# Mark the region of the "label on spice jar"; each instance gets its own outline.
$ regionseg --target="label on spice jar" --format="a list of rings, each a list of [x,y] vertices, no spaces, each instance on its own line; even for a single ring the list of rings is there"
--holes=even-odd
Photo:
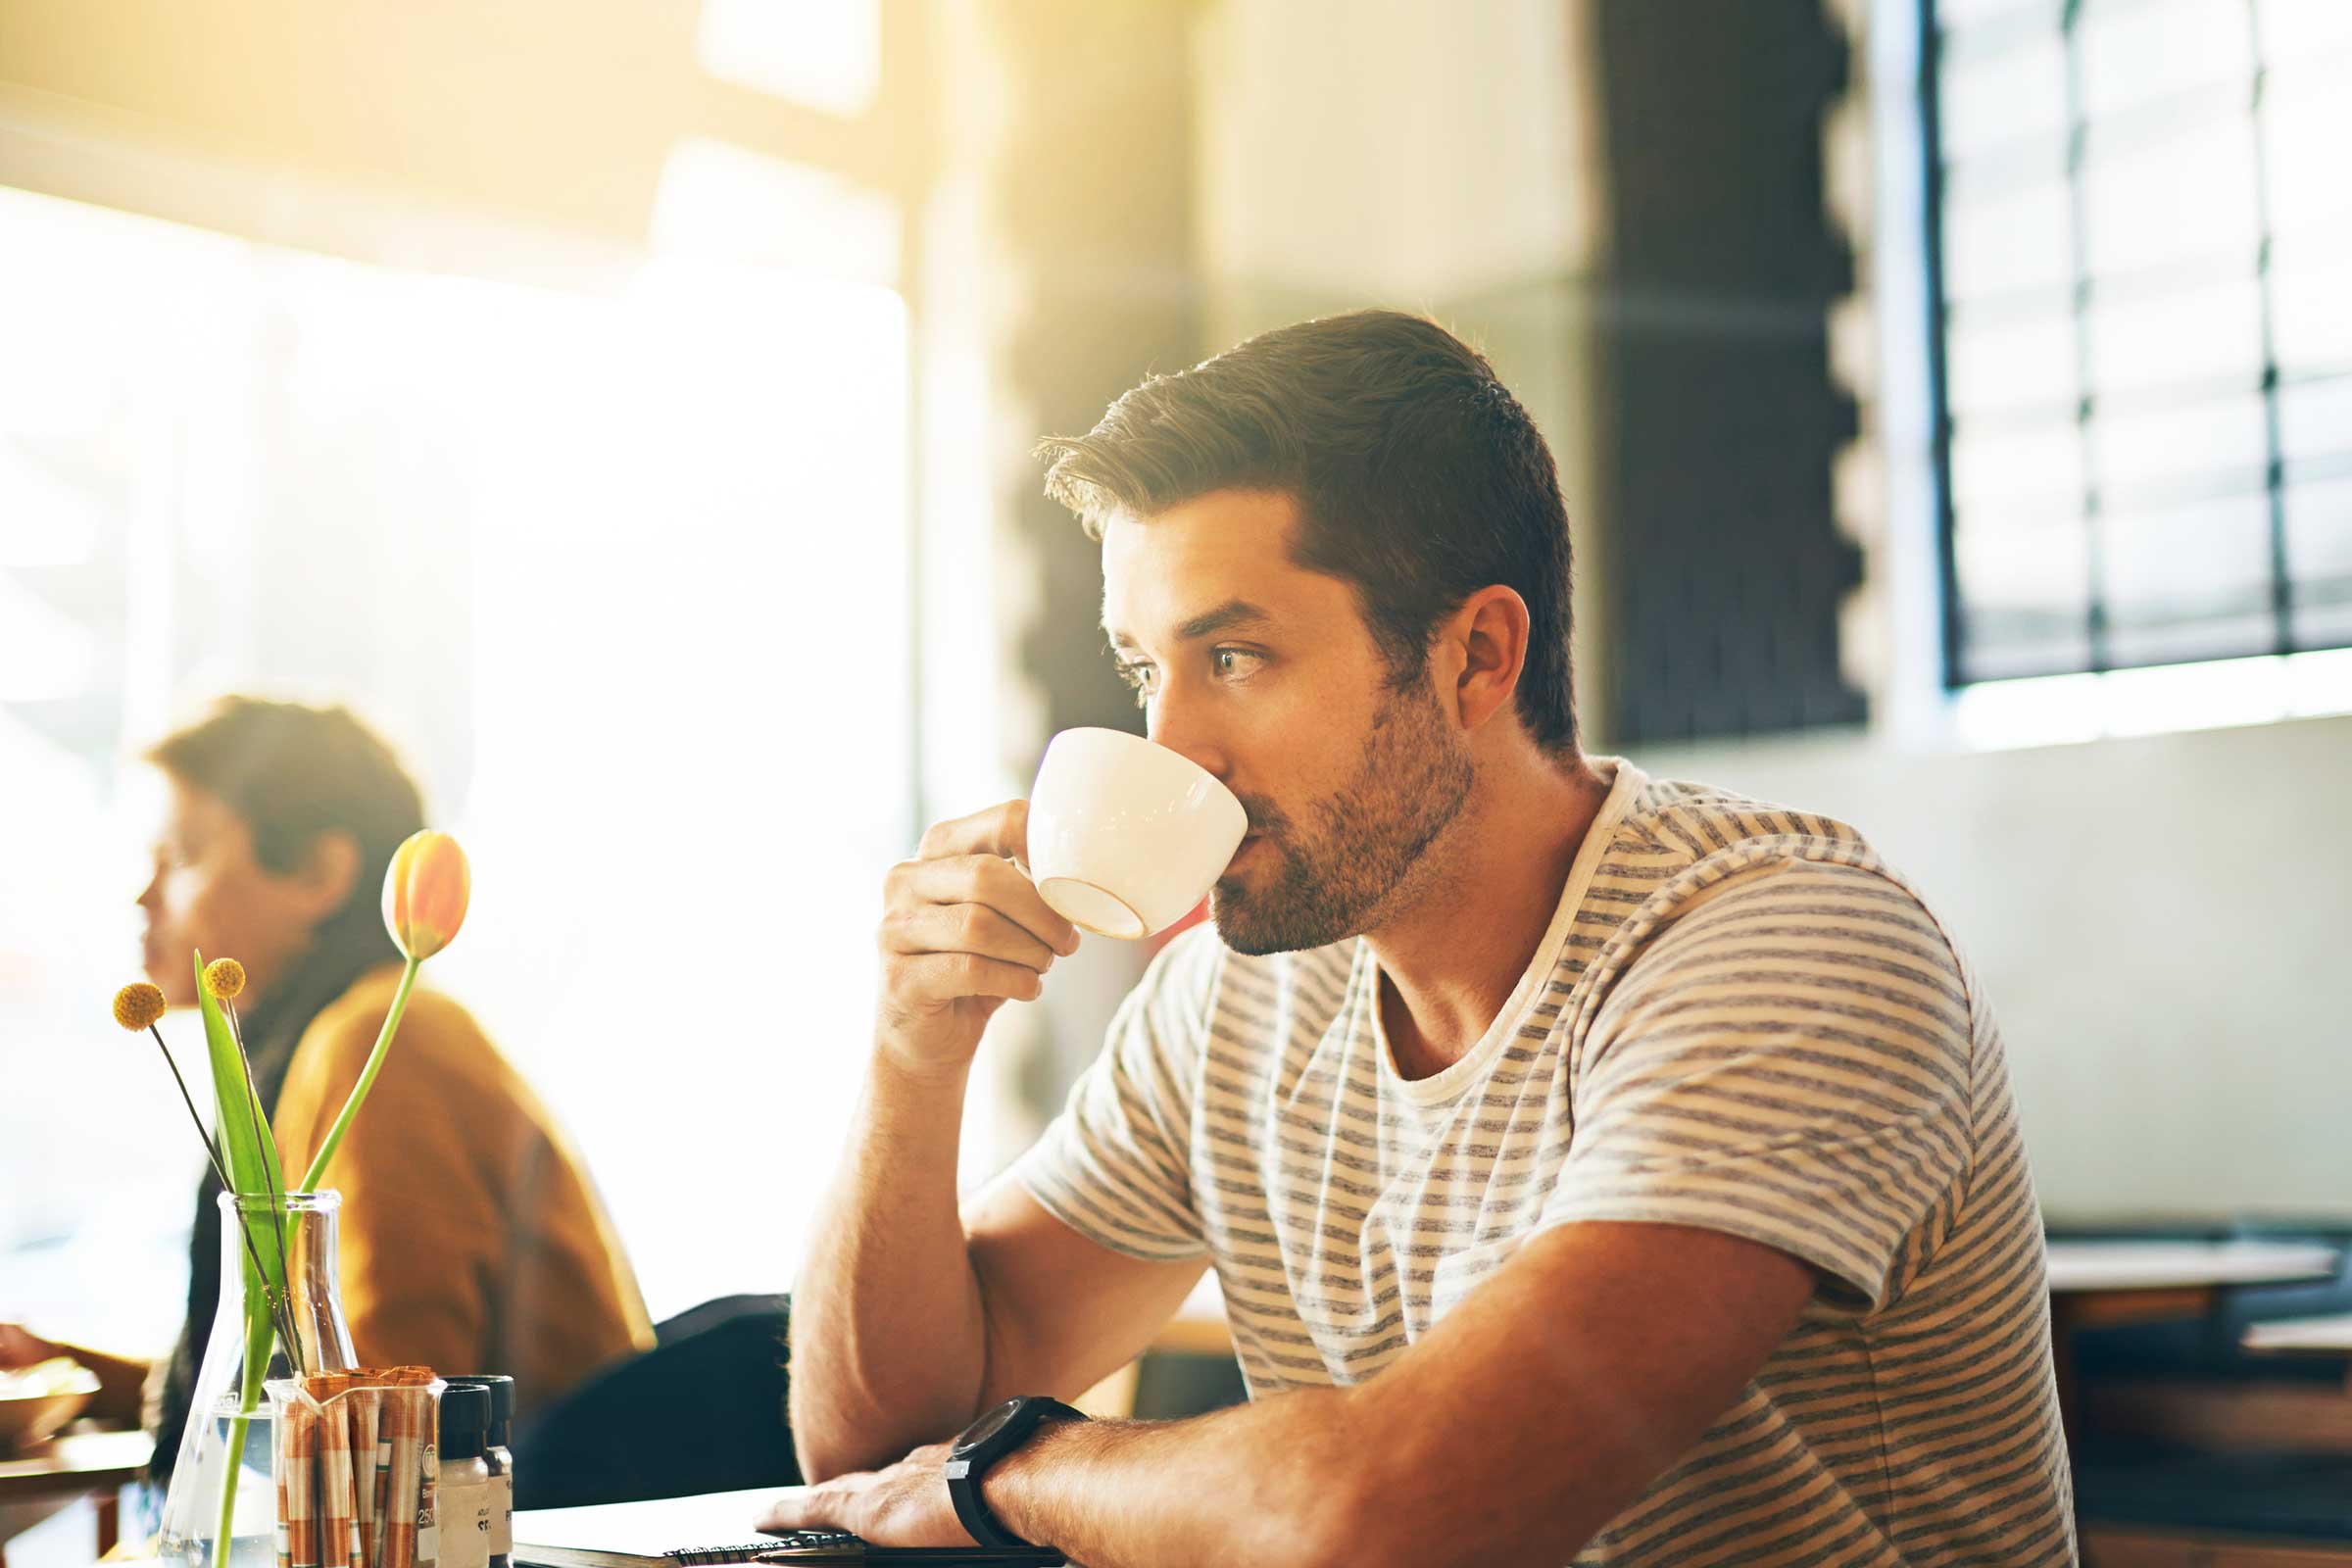
[[[491,1522],[491,1491],[487,1475],[478,1459],[446,1465],[440,1478],[439,1498],[442,1523],[440,1568],[486,1568],[490,1553]]]
[[[511,1474],[502,1472],[491,1477],[490,1487],[491,1502],[490,1507],[489,1551],[494,1558],[511,1556],[513,1549],[513,1479]]]

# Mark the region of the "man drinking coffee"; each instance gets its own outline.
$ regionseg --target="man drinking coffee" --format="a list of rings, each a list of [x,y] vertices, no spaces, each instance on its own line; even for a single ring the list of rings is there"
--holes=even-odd
[[[1231,1563],[2068,1563],[2076,1556],[2046,1322],[2041,1235],[1997,1028],[1936,916],[1850,826],[1581,752],[1570,684],[1569,532],[1550,453],[1483,358],[1427,320],[1368,312],[1283,328],[1126,394],[1087,436],[1052,442],[1048,486],[1102,542],[1104,628],[1155,740],[1222,780],[1246,808],[1250,830],[1212,892],[1213,925],[1173,942],[1123,1005],[1103,1050],[1037,1147],[958,1211],[955,1171],[965,1083],[988,1017],[1007,999],[1033,999],[1078,936],[1006,858],[1025,856],[1021,802],[936,826],[887,879],[884,982],[863,1100],[796,1301],[792,1419],[809,1486],[777,1498],[770,1525],[832,1524],[884,1543],[1044,1544],[1094,1566]],[[1058,1404],[1136,1356],[1209,1266],[1220,1281],[1251,1401],[1189,1421],[1090,1423]]]

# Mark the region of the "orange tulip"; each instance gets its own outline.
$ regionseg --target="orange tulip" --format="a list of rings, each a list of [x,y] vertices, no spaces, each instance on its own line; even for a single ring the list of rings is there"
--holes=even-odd
[[[411,960],[419,962],[443,950],[459,931],[467,908],[470,881],[467,860],[454,837],[431,830],[422,830],[409,837],[396,851],[386,874],[382,901],[386,925],[396,943]]]

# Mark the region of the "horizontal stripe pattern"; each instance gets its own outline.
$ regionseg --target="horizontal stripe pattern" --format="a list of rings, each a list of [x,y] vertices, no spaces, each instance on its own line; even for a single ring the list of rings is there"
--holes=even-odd
[[[1378,1020],[1378,966],[1362,942],[1256,959],[1232,954],[1202,930],[1170,945],[1121,1009],[1100,1057],[1016,1173],[1043,1205],[1096,1243],[1139,1258],[1214,1260],[1251,1395],[1364,1380],[1400,1354],[1542,1229],[1601,1219],[1698,1226],[1752,1239],[1807,1261],[1825,1282],[1794,1332],[1702,1441],[1586,1546],[1578,1567],[1713,1563],[1840,1565],[2066,1564],[2076,1560],[2066,1457],[2057,1415],[2039,1219],[1997,1029],[1953,943],[1918,896],[1844,824],[1696,785],[1652,780],[1617,761],[1613,787],[1528,975],[1486,1038],[1437,1077],[1408,1083],[1389,1062]]]

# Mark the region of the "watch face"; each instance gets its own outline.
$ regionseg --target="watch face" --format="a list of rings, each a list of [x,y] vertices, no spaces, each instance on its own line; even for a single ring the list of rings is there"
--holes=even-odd
[[[1021,1401],[1017,1398],[1005,1401],[984,1413],[964,1431],[954,1446],[953,1451],[960,1454],[980,1446],[1001,1431],[1020,1406]]]

